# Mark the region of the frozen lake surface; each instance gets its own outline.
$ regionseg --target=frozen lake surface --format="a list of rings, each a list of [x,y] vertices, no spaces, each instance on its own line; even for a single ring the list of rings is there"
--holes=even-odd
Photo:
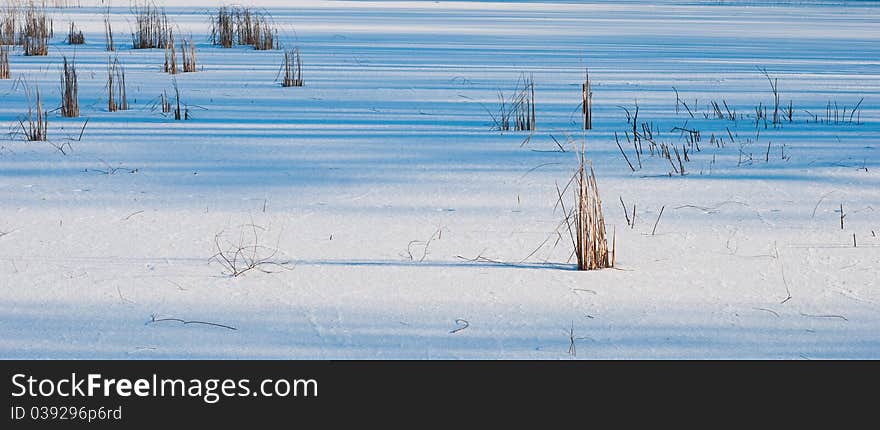
[[[302,49],[305,87],[282,89],[278,75],[283,52],[213,47],[208,39],[213,1],[166,9],[179,34],[194,36],[200,71],[172,76],[162,72],[163,50],[130,50],[132,15],[127,6],[110,9],[120,61],[125,67],[131,111],[107,112],[107,63],[101,7],[50,9],[56,31],[47,57],[25,57],[17,47],[11,54],[12,79],[0,81],[0,123],[11,133],[0,142],[0,358],[538,358],[880,358],[880,6],[873,2],[618,2],[306,2],[256,1],[269,12],[285,45]],[[556,196],[577,165],[571,142],[583,140],[596,170],[609,230],[616,231],[616,270],[576,272]],[[511,94],[523,73],[535,79],[537,131],[493,131],[499,91]],[[700,131],[699,151],[691,145],[684,176],[664,157],[636,154],[627,139],[635,106],[656,142],[683,150],[690,135],[674,128]],[[231,278],[215,259],[216,241],[252,244],[255,231],[260,255],[275,264]],[[49,143],[21,141],[18,121],[28,108],[22,82],[39,87],[49,112]],[[61,56],[75,57],[79,73],[80,118],[62,118],[59,112]],[[176,122],[158,109],[160,94],[173,91],[174,78],[193,119]],[[756,118],[756,106],[774,107],[770,84],[762,69],[776,80],[783,107],[794,114],[777,125]],[[593,130],[582,132],[579,105],[585,67],[593,84]],[[74,48],[63,41],[70,20],[85,31],[86,44]],[[621,202],[637,214],[629,227]],[[635,172],[614,142],[616,132]]]

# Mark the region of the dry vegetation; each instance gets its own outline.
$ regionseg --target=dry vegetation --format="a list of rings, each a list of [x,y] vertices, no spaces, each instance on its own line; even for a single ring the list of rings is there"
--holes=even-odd
[[[80,45],[85,44],[85,39],[82,31],[77,29],[74,22],[70,22],[68,34],[66,38],[66,42],[70,45]]]
[[[40,92],[38,88],[32,90],[29,85],[25,84],[24,88],[28,104],[28,110],[25,116],[19,120],[22,135],[25,141],[47,141],[48,112],[43,109]]]
[[[181,49],[183,73],[197,72],[196,49],[191,36],[187,38],[184,38],[181,44]]]
[[[49,41],[53,36],[53,28],[52,21],[47,15],[44,7],[39,7],[31,2],[24,10],[23,24],[19,32],[19,43],[23,49],[24,55],[31,56],[43,56],[48,55],[48,45]]]
[[[278,49],[279,45],[278,38],[278,31],[270,21],[268,14],[248,7],[236,6],[224,6],[219,8],[217,14],[211,17],[211,40],[214,45],[226,48],[231,48],[236,45],[245,45],[252,46],[257,50],[267,50]]]
[[[173,82],[174,99],[172,100],[164,90],[160,97],[160,103],[162,114],[173,114],[174,120],[189,120],[190,118],[189,108],[181,102],[180,90],[175,78]]]
[[[111,52],[116,51],[116,48],[113,35],[112,25],[110,19],[109,6],[106,12],[105,11],[104,20],[105,44],[106,51]]]
[[[594,171],[591,162],[586,158],[583,146],[578,156],[578,168],[568,186],[574,186],[574,208],[567,211],[564,202],[566,190],[558,191],[559,202],[565,215],[565,221],[573,246],[578,270],[594,270],[614,267],[615,261],[615,248],[613,236],[611,248],[608,244],[602,204]]]
[[[154,48],[163,49],[167,47],[169,43],[169,38],[171,31],[171,26],[164,9],[160,8],[153,3],[143,3],[141,4],[132,6],[131,10],[135,17],[135,28],[132,34],[132,45],[134,49],[150,49]]]
[[[165,46],[165,59],[163,69],[165,73],[173,74],[177,74],[178,72],[176,53],[173,31],[169,31],[168,36],[168,42]]]
[[[180,44],[181,63],[182,67],[178,67],[177,52],[177,48],[173,31],[169,31],[168,36],[168,42],[165,47],[165,58],[163,68],[164,73],[173,74],[195,72],[197,71],[197,66],[195,45],[192,40],[191,36],[182,40]]]
[[[512,98],[508,97],[501,91],[498,92],[499,104],[499,110],[497,116],[490,111],[494,124],[494,128],[501,131],[508,131],[512,129],[516,131],[534,131],[536,127],[534,78],[530,74],[527,78],[524,73],[518,81]]]
[[[212,44],[216,46],[220,46],[224,48],[233,48],[235,41],[235,23],[233,13],[233,8],[227,6],[223,6],[218,9],[217,15],[213,16],[211,20],[212,24],[211,37]]]
[[[19,10],[14,5],[7,3],[0,8],[0,45],[13,45],[17,44],[16,35],[16,25],[18,21]]]
[[[166,91],[163,90],[163,92],[160,96],[160,102],[161,112],[164,114],[170,113],[172,109],[172,107],[170,99]]]
[[[118,58],[112,60],[108,59],[108,112],[114,112],[120,110],[129,110],[126,93],[125,74],[124,67],[119,63]]]
[[[592,129],[592,96],[591,83],[588,70],[585,70],[585,79],[582,85],[582,103],[583,126],[586,131]]]
[[[80,113],[78,98],[78,83],[75,60],[68,61],[67,57],[63,56],[62,85],[62,98],[61,113],[63,117],[78,117]]]
[[[299,48],[295,48],[291,50],[285,51],[283,63],[284,77],[282,83],[282,87],[299,87],[303,86],[302,67],[302,61]]]
[[[216,234],[214,240],[216,252],[209,260],[220,264],[226,274],[232,277],[237,277],[251,271],[259,271],[265,273],[273,273],[268,269],[271,267],[285,269],[290,269],[289,262],[283,262],[275,261],[275,257],[279,252],[277,246],[271,247],[263,245],[261,236],[267,229],[252,223],[240,227],[240,231],[236,240],[225,239],[223,232]]]
[[[534,78],[530,75],[527,79],[523,79],[523,86],[515,101],[515,117],[516,121],[515,126],[515,131],[532,131],[536,129],[535,102],[535,95]]]
[[[9,50],[8,46],[4,45],[0,45],[0,79],[10,79],[11,73],[10,65],[9,60]]]

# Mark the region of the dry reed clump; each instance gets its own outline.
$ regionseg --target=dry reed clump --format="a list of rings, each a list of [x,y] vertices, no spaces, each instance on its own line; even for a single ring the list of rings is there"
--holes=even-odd
[[[26,115],[19,121],[21,128],[21,132],[25,141],[47,141],[48,112],[43,109],[40,93],[38,88],[32,91],[26,83],[24,86],[26,96],[28,103],[28,110]]]
[[[0,79],[10,79],[11,73],[10,65],[9,60],[9,50],[8,46],[4,45],[0,45]]]
[[[168,42],[165,48],[165,59],[163,67],[163,71],[170,74],[197,72],[197,66],[195,45],[192,40],[191,36],[182,40],[180,44],[180,48],[182,61],[182,67],[178,67],[177,52],[173,31],[169,31],[168,38]]]
[[[268,24],[264,21],[259,21],[256,26],[257,35],[254,45],[255,50],[272,50],[278,48],[278,41],[277,30],[268,27]]]
[[[160,103],[162,114],[173,114],[174,120],[187,120],[191,119],[189,109],[189,107],[182,103],[180,92],[176,79],[173,80],[173,88],[175,96],[173,100],[168,96],[167,92],[163,90],[163,92],[160,97]]]
[[[112,60],[108,58],[108,112],[114,112],[120,110],[129,110],[126,94],[125,75],[124,67],[119,63],[118,58]]]
[[[6,3],[0,10],[0,45],[13,45],[17,44],[16,37],[16,24],[18,21],[19,9],[12,4]]]
[[[183,73],[196,72],[197,70],[196,53],[195,46],[190,35],[189,39],[185,37],[181,43],[181,49]]]
[[[534,80],[531,74],[528,79],[523,79],[524,85],[521,92],[516,101],[516,119],[515,130],[520,131],[532,131],[536,129],[535,106],[535,99]]]
[[[157,48],[162,49],[167,47],[170,41],[169,38],[171,30],[171,26],[164,9],[160,8],[151,2],[146,2],[139,5],[135,5],[131,7],[132,12],[135,16],[135,29],[132,34],[132,45],[134,49],[148,49]]]
[[[583,124],[584,130],[592,130],[592,96],[591,83],[588,70],[585,70],[585,79],[582,85],[582,106]]]
[[[860,125],[861,108],[864,98],[862,98],[851,108],[846,105],[841,105],[835,100],[833,101],[829,100],[825,107],[824,117],[806,110],[803,111],[810,116],[813,122],[838,125],[845,124],[851,124]],[[791,111],[791,107],[789,107],[789,112]],[[810,122],[809,118],[806,122]]]
[[[595,270],[614,267],[616,246],[614,235],[612,239],[612,246],[608,246],[604,216],[596,178],[591,162],[586,158],[583,146],[578,157],[578,169],[569,184],[574,186],[574,208],[567,212],[564,203],[564,191],[558,191],[559,202],[565,214],[565,223],[568,229],[576,257],[578,270]]]
[[[163,92],[160,96],[161,113],[165,114],[170,113],[172,109],[171,103],[166,91],[163,90]]]
[[[80,112],[78,101],[78,84],[75,61],[69,61],[65,55],[63,58],[63,66],[61,83],[62,85],[62,98],[61,113],[63,117],[78,117]]]
[[[24,10],[23,24],[19,31],[19,43],[23,49],[24,55],[29,56],[43,56],[48,55],[48,45],[49,41],[53,36],[53,30],[52,21],[47,15],[44,7],[38,7],[34,3],[30,3]]]
[[[164,73],[174,74],[178,73],[176,54],[173,31],[169,31],[168,36],[168,42],[165,46],[165,59],[163,69]]]
[[[273,247],[263,245],[261,235],[268,230],[251,222],[241,226],[236,240],[224,239],[224,232],[217,233],[214,239],[217,252],[209,259],[220,264],[226,274],[232,277],[238,277],[250,271],[259,271],[265,273],[273,273],[268,267],[288,269],[292,268],[289,261],[276,261],[275,257],[279,252],[277,245]]]
[[[284,52],[283,68],[284,72],[284,77],[282,83],[282,87],[302,87],[304,83],[302,75],[302,61],[299,47]]]
[[[68,36],[67,34],[66,42],[70,45],[80,45],[85,44],[85,39],[83,34],[81,30],[76,29],[74,22],[70,22]]]
[[[211,17],[211,41],[215,45],[231,49],[235,44],[252,46],[257,50],[271,50],[279,47],[277,30],[271,22],[267,13],[254,10],[248,7],[238,6],[223,6],[218,9],[217,14]]]
[[[212,44],[218,46],[225,48],[233,48],[235,41],[235,23],[233,13],[233,8],[226,6],[221,6],[218,10],[218,14],[211,18],[212,25],[211,38]]]
[[[512,98],[507,98],[502,91],[498,91],[499,103],[498,117],[489,112],[495,124],[494,128],[501,131],[510,131],[512,126],[514,131],[533,131],[536,129],[535,100],[534,79],[530,74],[527,79],[523,73],[518,81]]]
[[[110,18],[110,11],[108,7],[104,15],[103,22],[104,20],[105,40],[105,47],[106,51],[111,52],[117,51],[114,40],[112,26]]]

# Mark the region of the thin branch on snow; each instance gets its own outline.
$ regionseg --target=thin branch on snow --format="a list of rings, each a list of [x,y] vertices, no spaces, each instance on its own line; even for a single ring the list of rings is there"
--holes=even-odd
[[[235,327],[231,326],[217,323],[201,321],[193,320],[185,320],[177,318],[157,318],[157,314],[153,313],[150,320],[145,323],[145,325],[153,324],[161,322],[178,322],[187,325],[193,324],[206,325],[210,326],[223,328],[231,330],[239,330]]]

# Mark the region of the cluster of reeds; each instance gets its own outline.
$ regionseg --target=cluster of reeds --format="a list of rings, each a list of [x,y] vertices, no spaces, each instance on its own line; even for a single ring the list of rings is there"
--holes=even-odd
[[[107,52],[112,52],[116,51],[116,48],[114,40],[112,26],[110,18],[109,7],[105,13],[103,21],[104,21],[105,44],[105,48]]]
[[[38,88],[32,91],[26,83],[24,86],[26,97],[28,101],[28,110],[26,116],[19,121],[23,138],[27,141],[47,141],[48,112],[43,109],[40,93]]]
[[[6,3],[0,10],[0,45],[13,45],[17,44],[16,36],[16,26],[19,12],[18,8],[11,4]]]
[[[277,30],[270,28],[265,21],[258,21],[256,24],[256,35],[255,41],[253,44],[255,50],[272,50],[278,48],[278,37]]]
[[[645,122],[639,123],[638,118],[640,108],[636,101],[632,114],[626,107],[620,107],[625,111],[628,127],[628,129],[623,131],[628,145],[632,145],[635,153],[638,169],[642,169],[642,157],[645,153],[642,143],[643,139],[649,143],[649,150],[653,156],[656,145],[654,138],[654,134],[655,130],[652,123]],[[630,161],[620,142],[617,132],[614,133],[616,143],[625,160],[632,171],[636,171],[636,166]]]
[[[0,79],[10,79],[11,73],[9,58],[9,47],[5,45],[0,45]]]
[[[160,96],[160,100],[161,112],[164,114],[170,113],[172,109],[172,105],[170,99],[165,90],[163,92]]]
[[[134,49],[139,49],[166,48],[169,43],[169,38],[171,30],[171,25],[164,10],[151,2],[132,6],[132,12],[135,16],[135,29],[132,34],[132,44]]]
[[[828,101],[825,107],[824,117],[806,110],[804,112],[809,115],[813,122],[838,125],[843,124],[861,124],[860,118],[861,112],[861,105],[865,98],[861,98],[852,108],[846,105],[839,105],[837,101]]]
[[[565,192],[557,190],[560,204],[565,215],[565,221],[573,246],[578,270],[595,270],[614,267],[615,261],[615,235],[612,235],[612,243],[609,248],[601,198],[599,194],[598,186],[592,164],[586,157],[583,146],[578,156],[578,169],[569,184],[574,186],[574,207],[568,210],[564,207]]]
[[[211,28],[211,40],[213,45],[220,46],[224,48],[231,48],[235,45],[236,34],[234,13],[235,7],[225,6],[221,6],[218,10],[217,14],[211,18],[212,27]]]
[[[197,66],[195,45],[191,37],[183,39],[180,44],[180,50],[182,61],[182,67],[178,68],[177,53],[173,31],[169,31],[168,38],[168,42],[165,48],[165,59],[163,67],[163,71],[170,74],[177,74],[181,72],[188,73],[197,71]]]
[[[175,46],[174,39],[173,31],[169,31],[167,36],[168,38],[167,42],[164,47],[165,51],[165,59],[163,69],[164,73],[175,74],[179,73],[178,72],[176,50]]]
[[[63,117],[78,117],[80,112],[78,101],[78,83],[75,60],[69,61],[65,55],[63,58],[63,64],[61,84],[62,88],[62,98],[61,113]]]
[[[498,91],[499,103],[499,107],[498,116],[489,112],[494,122],[495,129],[502,131],[508,131],[512,129],[516,131],[532,131],[536,129],[535,100],[534,80],[531,75],[527,78],[523,74],[518,81],[512,98],[508,98],[502,91]]]
[[[661,142],[660,129],[652,122],[639,120],[639,106],[637,102],[632,110],[625,107],[620,107],[625,111],[627,120],[627,129],[622,132],[625,139],[627,147],[631,146],[635,158],[631,159],[624,146],[618,132],[614,132],[615,142],[628,166],[634,172],[643,168],[642,159],[647,156],[666,159],[672,168],[670,174],[685,175],[686,171],[685,163],[690,161],[690,153],[701,151],[701,133],[700,129],[681,127],[672,127],[671,132],[679,132],[679,138],[684,140],[680,147],[672,143]],[[717,140],[713,133],[711,143],[718,145],[723,145],[723,141]],[[677,105],[687,106],[684,102],[677,98]]]
[[[284,71],[284,75],[282,83],[282,87],[299,87],[303,86],[302,67],[302,61],[299,47],[286,51],[285,50],[283,63],[282,67]]]
[[[41,7],[37,7],[33,2],[24,10],[23,24],[19,32],[19,44],[22,45],[24,55],[31,56],[43,56],[48,55],[48,47],[49,41],[53,36],[53,30],[52,21],[46,14],[45,8]]]
[[[279,48],[278,33],[266,13],[254,10],[248,7],[236,6],[224,6],[219,8],[217,14],[211,17],[211,39],[213,44],[226,48],[230,48],[237,44],[253,46],[257,50],[270,50]]]
[[[736,110],[730,108],[726,101],[723,98],[721,104],[714,100],[710,101],[710,106],[709,104],[710,112],[704,113],[704,117],[708,119],[711,118],[733,121],[735,122],[737,118]]]
[[[661,143],[659,147],[659,153],[661,157],[669,161],[674,173],[682,176],[686,175],[686,171],[684,162],[690,162],[687,146],[682,145],[682,151],[679,152],[678,147],[674,145],[665,143]],[[673,151],[669,151],[671,147]],[[675,158],[672,157],[674,153]],[[684,158],[681,157],[683,153]]]
[[[195,72],[197,71],[196,53],[195,46],[192,40],[192,37],[182,39],[181,46],[182,64],[184,73]]]
[[[536,129],[535,102],[535,97],[534,80],[531,74],[527,79],[523,79],[524,84],[515,102],[515,131],[531,131]]]
[[[112,59],[108,59],[108,112],[114,112],[120,110],[129,110],[126,93],[125,74],[124,67],[119,63],[118,58]]]
[[[163,114],[172,114],[175,120],[190,120],[189,108],[181,103],[180,91],[176,79],[173,81],[174,99],[172,100],[164,90],[160,98],[161,109]]]
[[[78,45],[85,44],[85,39],[83,34],[81,30],[76,29],[74,22],[70,22],[68,34],[66,38],[66,42],[70,45]]]
[[[582,85],[582,106],[583,124],[584,130],[592,130],[592,96],[591,83],[588,70],[585,70],[585,79]]]

